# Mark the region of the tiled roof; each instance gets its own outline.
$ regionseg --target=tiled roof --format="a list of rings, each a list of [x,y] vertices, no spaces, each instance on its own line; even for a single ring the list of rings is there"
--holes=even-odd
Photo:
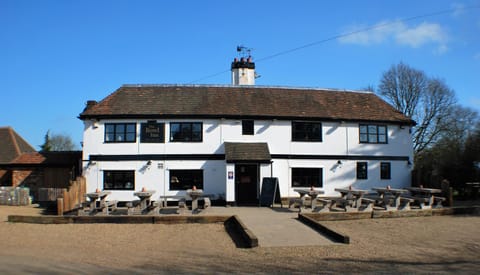
[[[82,155],[82,151],[55,151],[53,152],[38,152],[24,153],[19,156],[10,162],[13,165],[21,165],[38,164],[56,166],[63,166],[80,165]]]
[[[207,117],[222,117],[227,118],[240,117],[288,119],[308,119],[358,121],[374,121],[390,123],[414,124],[414,122],[373,93],[332,90],[249,86],[189,86],[167,85],[131,85],[121,87],[101,101],[85,109],[80,115],[80,119],[95,118],[121,118],[190,117],[194,116]]]
[[[225,142],[225,158],[227,162],[234,162],[243,161],[250,162],[248,161],[259,162],[269,162],[271,159],[271,157],[267,143],[252,143],[230,142]]]
[[[35,152],[35,149],[19,135],[10,127],[0,127],[0,164],[5,163],[9,163],[13,160],[19,156],[24,153],[28,153]]]

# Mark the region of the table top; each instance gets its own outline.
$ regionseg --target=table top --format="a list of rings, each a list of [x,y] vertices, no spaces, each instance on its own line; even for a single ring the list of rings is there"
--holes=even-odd
[[[371,189],[374,190],[380,193],[385,193],[389,192],[393,194],[398,193],[400,194],[408,192],[408,190],[404,189],[389,188],[381,187],[375,187]]]
[[[341,188],[335,188],[334,190],[341,193],[345,193],[358,194],[368,193],[370,191],[366,190],[357,189]]]
[[[443,191],[439,189],[426,188],[414,187],[412,187],[405,188],[410,191],[415,192],[429,193],[431,194],[436,193],[440,193]]]
[[[140,197],[150,197],[157,191],[153,190],[149,190],[145,191],[142,191],[134,192],[134,195]]]
[[[322,190],[315,190],[317,189],[312,190],[308,188],[309,189],[305,189],[295,188],[294,191],[300,193],[301,195],[305,195],[306,194],[310,196],[315,196],[320,194],[324,194],[324,191]]]
[[[100,191],[102,192],[97,192],[87,193],[86,196],[92,199],[96,199],[104,197],[110,194],[112,192],[106,191]]]
[[[190,196],[194,195],[192,196],[199,196],[203,194],[203,190],[201,189],[192,190],[194,189],[188,189],[187,192],[188,195]]]

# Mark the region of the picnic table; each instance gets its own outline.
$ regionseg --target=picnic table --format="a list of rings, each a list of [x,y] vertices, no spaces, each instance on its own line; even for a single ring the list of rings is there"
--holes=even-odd
[[[341,204],[343,206],[344,210],[348,212],[353,211],[360,211],[358,210],[366,211],[370,211],[374,208],[372,206],[375,201],[364,197],[369,191],[365,190],[358,189],[344,188],[335,188],[334,190],[341,193],[341,197],[337,199],[333,199],[332,202],[331,208],[335,207],[337,204]],[[360,209],[363,201],[367,204],[364,208]]]
[[[192,214],[198,213],[199,209],[198,208],[198,200],[203,194],[203,190],[201,189],[187,189],[187,194],[192,200]]]
[[[151,200],[151,196],[155,193],[155,190],[141,190],[143,191],[134,192],[134,195],[138,197],[141,200],[133,201],[132,202],[127,204],[128,209],[128,213],[129,215],[136,214],[148,214],[153,215],[158,214],[158,206],[157,202]]]
[[[426,188],[420,187],[408,187],[410,188],[405,188],[410,192],[411,196],[407,197],[412,199],[419,203],[421,209],[431,209],[434,204],[435,201],[437,201],[437,207],[441,207],[442,205],[441,203],[446,200],[445,198],[437,196],[435,195],[442,193],[441,189]]]
[[[98,191],[85,194],[89,201],[82,205],[81,210],[80,208],[77,215],[94,215],[99,213],[103,214],[108,215],[111,207],[112,210],[116,209],[117,201],[107,201],[106,198],[112,192],[104,191],[100,191],[96,190]]]
[[[304,188],[305,189],[297,188],[293,190],[300,194],[300,198],[298,200],[294,200],[294,201],[298,201],[300,205],[299,209],[300,209],[301,212],[301,208],[305,205],[305,201],[307,196],[311,198],[311,207],[312,211],[316,206],[317,196],[321,194],[324,194],[324,191],[313,188],[308,188],[310,189]]]
[[[401,204],[402,197],[402,195],[408,192],[408,190],[402,189],[390,188],[389,186],[385,187],[375,187],[371,189],[377,192],[379,196],[379,200],[382,202],[381,205],[386,210],[390,210],[388,211],[400,209],[399,208]],[[406,204],[409,205],[409,203]],[[405,209],[407,208],[406,206]]]

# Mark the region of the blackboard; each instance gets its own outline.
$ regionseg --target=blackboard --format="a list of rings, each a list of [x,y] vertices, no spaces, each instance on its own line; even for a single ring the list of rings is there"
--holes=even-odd
[[[274,203],[280,203],[283,208],[283,206],[281,203],[279,184],[278,178],[274,177],[264,177],[262,180],[262,186],[260,196],[260,206],[264,206],[268,207],[273,206]]]

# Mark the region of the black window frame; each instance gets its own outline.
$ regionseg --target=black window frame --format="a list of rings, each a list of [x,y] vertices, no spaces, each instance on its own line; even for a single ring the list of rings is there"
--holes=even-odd
[[[380,179],[385,180],[390,180],[391,178],[391,163],[389,162],[381,162],[380,165]]]
[[[170,142],[203,142],[203,123],[201,122],[170,122]],[[195,136],[196,130],[195,132],[193,131],[194,125],[200,125],[200,129],[198,133],[198,137]],[[174,127],[172,126],[178,123],[180,131],[176,132],[175,134],[173,131]],[[186,126],[190,126],[190,130],[188,131],[184,131],[185,127]],[[177,133],[181,135],[176,138]]]
[[[130,123],[105,123],[104,140],[105,143],[136,143],[137,130],[136,123],[132,123],[128,122]],[[134,131],[133,132],[129,131],[129,126],[133,126]],[[129,140],[128,137],[132,135],[133,133],[133,140]],[[114,139],[110,140],[109,136],[113,134],[113,138]],[[113,131],[109,131],[109,127],[113,127]],[[122,139],[118,139],[119,136],[123,136],[123,141]],[[122,127],[123,125],[123,131],[120,131],[120,127]]]
[[[356,173],[356,178],[362,180],[367,180],[368,178],[368,162],[357,162]]]
[[[322,188],[323,186],[323,168],[317,167],[313,168],[307,167],[291,167],[291,188],[302,188],[306,187],[311,188],[309,187]]]
[[[103,184],[104,190],[123,191],[130,191],[135,190],[135,170],[103,170]],[[109,180],[112,183],[108,183]],[[130,181],[131,185],[128,184]]]
[[[173,169],[169,171],[169,191],[176,191],[192,189],[194,185],[197,189],[204,189],[204,169]]]
[[[141,123],[140,126],[140,142],[143,143],[165,143],[165,123],[160,123],[148,121],[147,123]],[[155,136],[155,133],[147,133],[148,128],[152,130],[157,129],[161,129],[158,133],[158,137]]]
[[[291,129],[292,141],[299,142],[323,142],[323,136],[322,123],[317,121],[292,121],[291,125]],[[313,129],[316,125],[318,128],[319,133],[314,133]]]
[[[387,125],[377,124],[359,124],[359,143],[372,144],[388,144],[388,129]],[[380,140],[383,136],[384,141],[380,141]],[[383,133],[380,132],[383,131]]]
[[[242,135],[254,135],[254,120],[250,120],[246,119],[247,120],[242,120]]]

